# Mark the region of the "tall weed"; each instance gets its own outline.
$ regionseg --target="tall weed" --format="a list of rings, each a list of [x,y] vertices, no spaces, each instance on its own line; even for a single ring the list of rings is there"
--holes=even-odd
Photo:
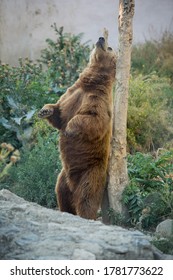
[[[171,79],[172,83],[173,81],[173,34],[167,31],[165,31],[162,35],[160,39],[147,41],[143,44],[140,44],[133,46],[132,53],[132,68],[133,72],[140,73],[145,74],[143,75],[149,74],[153,72],[155,72],[160,76],[165,76]]]

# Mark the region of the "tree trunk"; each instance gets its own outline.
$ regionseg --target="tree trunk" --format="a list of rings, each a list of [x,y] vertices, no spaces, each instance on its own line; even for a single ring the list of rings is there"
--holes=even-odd
[[[119,0],[119,16],[118,20],[119,28],[119,47],[117,60],[116,73],[116,87],[114,104],[113,113],[114,111],[113,122],[113,127],[112,146],[109,164],[108,179],[108,192],[109,208],[113,209],[115,213],[125,215],[125,208],[122,202],[122,194],[124,189],[127,185],[128,181],[127,165],[126,142],[127,120],[128,99],[129,81],[130,73],[131,57],[132,35],[132,23],[134,12],[134,0]]]

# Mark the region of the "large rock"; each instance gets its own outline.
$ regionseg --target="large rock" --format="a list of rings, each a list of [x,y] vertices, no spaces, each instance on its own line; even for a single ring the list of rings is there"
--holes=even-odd
[[[156,233],[158,236],[165,237],[170,237],[172,236],[173,238],[173,220],[171,219],[167,219],[163,221],[164,222],[159,223],[156,229]]]
[[[0,259],[111,259],[115,260],[120,259],[154,259],[156,255],[160,257],[160,253],[155,252],[146,237],[138,231],[129,231],[117,226],[107,226],[98,221],[85,220],[79,217],[42,207],[34,203],[30,203],[6,190],[0,190]]]

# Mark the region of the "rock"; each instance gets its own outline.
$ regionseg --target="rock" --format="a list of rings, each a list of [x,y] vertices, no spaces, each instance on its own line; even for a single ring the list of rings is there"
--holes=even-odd
[[[60,259],[86,259],[90,260],[99,259],[122,260],[129,259],[142,259],[146,260],[155,258],[156,254],[147,237],[138,231],[129,231],[117,226],[107,226],[98,221],[86,220],[79,217],[42,207],[34,203],[30,203],[5,189],[0,191],[0,259],[14,259],[18,260],[25,259]],[[158,253],[156,258],[163,258]]]
[[[173,236],[173,221],[172,219],[168,219],[158,224],[158,226],[156,228],[156,234],[157,234],[162,237],[169,237]]]

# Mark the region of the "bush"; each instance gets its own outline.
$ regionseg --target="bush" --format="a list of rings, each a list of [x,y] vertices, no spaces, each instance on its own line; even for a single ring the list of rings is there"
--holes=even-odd
[[[1,184],[1,188],[7,188],[11,191],[29,201],[35,202],[43,206],[50,207],[55,207],[56,205],[55,192],[54,192],[57,175],[61,169],[61,165],[58,156],[57,145],[56,143],[57,133],[53,133],[44,138],[38,136],[38,142],[32,150],[26,149],[21,153],[21,161],[14,166],[9,170],[9,177],[4,184]]]
[[[2,117],[0,119],[0,142],[7,142],[13,145],[18,148],[27,143],[30,138],[32,132],[33,116],[37,109],[43,106],[47,99],[45,92],[48,87],[46,83],[45,75],[42,70],[42,66],[40,64],[38,65],[27,59],[23,60],[19,59],[19,67],[12,67],[6,64],[0,64],[0,95],[1,99],[0,106],[0,112]]]
[[[128,110],[127,130],[127,134],[128,148],[130,152],[140,151],[143,152],[154,151],[161,147],[166,147],[168,148],[172,146],[173,131],[172,118],[173,90],[170,85],[168,78],[160,78],[155,74],[151,74],[147,76],[139,75],[137,77],[131,78],[130,83],[129,103]]]
[[[125,190],[123,197],[123,199],[128,208],[129,213],[130,217],[129,221],[131,225],[142,227],[140,228],[150,229],[154,227],[167,216],[173,218],[173,154],[173,150],[167,151],[163,150],[159,150],[155,157],[149,154],[136,153],[135,155],[129,155],[128,160],[129,186]]]
[[[54,30],[57,37],[55,41],[50,39],[46,40],[48,46],[46,49],[42,50],[41,59],[40,61],[46,65],[48,70],[48,74],[51,81],[50,86],[50,91],[56,93],[60,95],[65,92],[67,88],[75,82],[79,76],[79,74],[84,68],[86,66],[89,59],[90,49],[89,45],[86,43],[81,43],[82,34],[74,35],[67,33],[63,33],[63,27],[57,28],[55,23],[51,26]]]
[[[167,238],[155,238],[151,243],[155,246],[161,251],[165,254],[168,254],[173,255],[173,236],[171,236]]]

